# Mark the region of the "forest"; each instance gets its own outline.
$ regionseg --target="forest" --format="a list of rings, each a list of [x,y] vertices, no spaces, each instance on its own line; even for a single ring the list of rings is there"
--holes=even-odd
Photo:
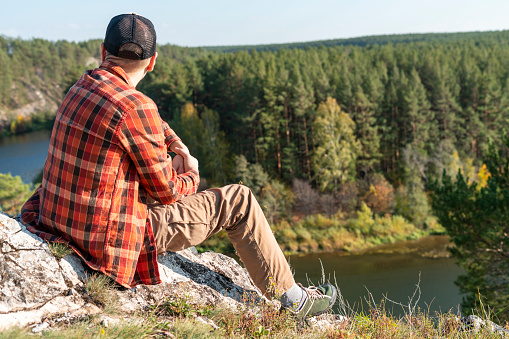
[[[430,196],[439,189],[432,185],[444,178],[454,183],[459,172],[465,185],[473,185],[480,190],[489,186],[491,173],[485,161],[490,149],[497,149],[499,155],[506,157],[509,146],[503,141],[509,122],[509,31],[385,36],[282,45],[187,48],[170,45],[157,46],[159,54],[154,72],[149,73],[137,88],[156,101],[160,113],[199,159],[203,188],[232,183],[242,183],[250,187],[260,201],[282,247],[287,253],[319,251],[353,250],[381,243],[414,238],[434,232],[442,232],[443,212],[433,213]],[[30,92],[37,90],[58,102],[86,68],[98,66],[100,40],[75,43],[65,41],[25,40],[0,37],[0,112],[5,112],[1,133],[21,133],[50,125],[55,112],[40,112],[30,117],[8,114],[12,110],[30,102]],[[227,252],[232,250],[225,235],[208,240],[203,247]],[[1,209],[16,211],[14,206],[5,206],[5,192]]]
[[[399,237],[417,237],[424,232],[441,230],[431,210],[427,184],[445,173],[454,177],[460,169],[470,182],[486,185],[488,174],[482,160],[490,142],[507,152],[501,138],[508,123],[509,103],[507,90],[509,62],[508,31],[380,36],[292,45],[238,46],[234,53],[230,47],[187,48],[170,45],[158,46],[157,66],[137,87],[155,101],[163,118],[168,121],[201,162],[202,188],[241,181],[255,192],[273,226],[288,230],[281,239],[287,252],[359,248],[374,243],[395,241]],[[25,40],[0,37],[0,112],[4,112],[3,134],[20,133],[39,128],[50,128],[55,112],[41,111],[31,116],[13,115],[8,113],[30,102],[31,92],[38,90],[58,103],[84,70],[98,65],[100,40],[94,40],[78,43],[63,41],[52,42],[39,39]],[[315,222],[316,217],[326,219],[337,231],[354,233],[350,242],[337,244],[337,236]],[[358,225],[364,214],[368,221]]]

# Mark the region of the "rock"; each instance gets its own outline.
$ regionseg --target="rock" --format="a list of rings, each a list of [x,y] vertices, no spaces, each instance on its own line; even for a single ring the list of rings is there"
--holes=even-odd
[[[59,264],[49,251],[48,246],[30,235],[13,219],[0,215],[0,314],[10,313],[43,307],[47,303],[68,289],[63,277]]]
[[[114,318],[108,316],[102,315],[99,319],[100,324],[104,327],[107,328],[111,326],[115,326],[120,324],[122,320]]]
[[[348,317],[342,315],[336,314],[323,314],[316,317],[310,318],[309,323],[311,327],[316,328],[323,330],[332,330],[339,327],[343,324],[349,321]]]
[[[9,312],[4,314],[0,314],[0,331],[12,327],[24,327],[33,324],[41,323],[45,319],[52,316],[69,312],[77,311],[85,304],[81,296],[69,297],[58,296],[39,308],[15,312]]]
[[[49,328],[49,323],[45,322],[39,324],[32,328],[32,332],[35,333],[39,333],[48,328]]]
[[[71,254],[58,261],[50,252],[48,246],[15,220],[0,213],[0,330],[15,326],[26,326],[36,324],[39,329],[47,318],[67,321],[72,318],[100,312],[98,307],[85,302],[88,298],[83,295],[83,283],[92,272],[77,255]],[[159,267],[163,284],[149,286],[143,284],[132,290],[113,289],[112,293],[117,297],[120,311],[124,313],[142,310],[165,301],[167,297],[187,297],[189,303],[202,304],[223,304],[230,307],[236,307],[241,303],[256,301],[261,298],[260,292],[252,283],[247,273],[234,259],[224,255],[211,252],[200,254],[192,248],[176,253],[170,252],[158,257]]]
[[[475,315],[470,315],[461,319],[461,331],[477,333],[485,329],[492,333],[498,334],[500,336],[505,338],[505,337],[509,338],[509,331],[489,320],[485,320]]]
[[[86,276],[86,270],[85,265],[81,259],[76,255],[71,254],[66,256],[59,261],[60,266],[63,277],[67,284],[74,286],[81,286],[87,277]]]
[[[195,320],[199,322],[203,323],[207,325],[210,325],[214,330],[219,328],[212,320],[205,317],[197,317]]]

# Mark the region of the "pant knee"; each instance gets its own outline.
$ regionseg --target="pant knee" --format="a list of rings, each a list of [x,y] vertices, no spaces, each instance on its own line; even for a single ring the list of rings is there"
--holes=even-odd
[[[238,194],[244,197],[248,197],[251,196],[252,192],[250,188],[244,185],[238,184],[232,184],[233,188],[238,192]]]
[[[237,200],[249,200],[253,195],[251,190],[249,187],[239,184],[233,184],[223,187],[226,189],[224,195],[226,198],[229,197],[234,198]]]

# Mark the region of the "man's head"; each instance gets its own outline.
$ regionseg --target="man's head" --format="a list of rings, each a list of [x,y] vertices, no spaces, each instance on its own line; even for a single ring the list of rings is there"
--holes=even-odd
[[[134,13],[118,15],[112,18],[107,28],[104,41],[103,59],[108,59],[118,64],[124,68],[126,72],[135,71],[142,69],[154,63],[156,55],[156,33],[152,22],[148,19]],[[154,66],[150,66],[149,72]]]
[[[106,50],[113,55],[121,58],[135,60],[143,60],[152,57],[156,51],[156,33],[153,25],[151,21],[141,16],[133,13],[118,15],[112,18],[107,28],[104,42]],[[128,43],[136,44],[140,47],[137,51],[127,50],[122,50],[122,46]]]

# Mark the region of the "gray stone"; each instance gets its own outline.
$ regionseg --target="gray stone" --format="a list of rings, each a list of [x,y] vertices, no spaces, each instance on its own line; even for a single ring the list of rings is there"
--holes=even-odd
[[[62,296],[58,296],[53,299],[41,307],[39,307],[29,310],[0,314],[0,331],[12,327],[24,327],[33,324],[37,324],[48,317],[58,314],[62,314],[68,312],[75,312],[81,309],[85,304],[82,298],[79,296],[66,297]]]
[[[32,332],[35,333],[39,333],[48,328],[49,328],[49,323],[45,322],[41,323],[32,328]]]
[[[89,310],[91,304],[86,304],[81,294],[83,283],[90,271],[77,255],[71,254],[62,259],[58,260],[51,254],[47,245],[15,220],[0,213],[0,329],[16,326],[26,326],[40,323],[49,316],[60,316],[64,319],[95,311]],[[211,252],[199,254],[194,247],[177,253],[169,252],[158,258],[162,284],[151,286],[142,285],[130,290],[113,289],[112,293],[118,297],[120,310],[125,313],[141,310],[164,302],[166,298],[187,297],[190,303],[203,304],[223,304],[234,308],[241,302],[261,299],[260,291],[252,284],[248,274],[234,259],[224,255]]]
[[[505,329],[493,322],[489,320],[485,320],[475,315],[470,315],[461,319],[462,326],[462,330],[464,331],[477,333],[483,330],[486,330],[492,333],[498,334],[500,336],[505,338],[509,338],[509,330]]]
[[[15,220],[0,215],[0,313],[16,312],[41,307],[64,291],[68,289],[63,278],[62,273],[57,261],[50,253],[47,245],[27,234]]]
[[[72,286],[81,286],[83,281],[85,281],[86,277],[86,270],[83,262],[78,256],[73,254],[69,254],[60,260],[59,262],[63,277],[66,282]]]

